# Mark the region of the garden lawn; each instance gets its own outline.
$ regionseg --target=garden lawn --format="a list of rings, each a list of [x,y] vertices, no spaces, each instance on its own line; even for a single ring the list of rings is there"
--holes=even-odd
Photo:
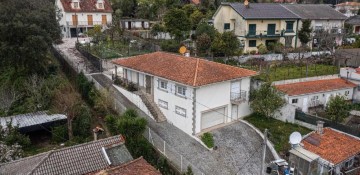
[[[291,79],[304,78],[306,77],[306,69],[306,65],[301,66],[297,66],[293,65],[295,66],[272,66],[270,69],[270,81],[275,81]],[[312,77],[316,76],[327,75],[338,74],[339,70],[336,66],[331,65],[319,64],[312,64],[314,65],[309,65],[308,70],[308,75],[307,77]],[[265,72],[265,70],[263,70],[259,76],[256,77],[259,79],[265,81],[267,80],[267,76]]]
[[[269,140],[273,143],[277,152],[283,153],[287,152],[290,148],[289,139],[290,134],[295,131],[297,131],[304,135],[312,131],[308,129],[298,125],[284,122],[271,118],[262,117],[262,116],[255,114],[253,114],[243,119],[254,125],[257,128],[262,132],[264,132],[266,128],[267,128],[270,134],[269,136]]]

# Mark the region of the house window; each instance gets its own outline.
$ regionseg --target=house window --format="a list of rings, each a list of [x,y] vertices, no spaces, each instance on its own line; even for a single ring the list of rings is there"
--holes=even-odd
[[[224,23],[224,30],[226,30],[230,29],[230,23]]]
[[[292,104],[298,103],[298,99],[292,99]]]
[[[165,109],[168,109],[168,102],[164,101],[160,99],[158,99],[158,103],[159,107],[161,107]]]
[[[103,8],[103,3],[98,3],[98,7],[99,9],[103,9],[104,7]]]
[[[186,117],[186,109],[182,108],[178,106],[175,106],[175,113],[181,116]]]
[[[318,100],[318,96],[314,96],[310,99],[314,101],[317,100]]]
[[[159,81],[159,86],[158,84],[159,89],[163,90],[167,90],[167,81],[159,80],[158,83]]]
[[[349,167],[353,166],[353,158],[351,158],[351,159],[345,162],[345,167],[347,168],[351,168]]]
[[[345,96],[348,96],[350,92],[351,91],[345,91]]]
[[[75,9],[79,8],[79,2],[74,2],[74,4],[73,4]]]
[[[256,40],[249,40],[249,47],[256,47]]]
[[[286,21],[286,32],[294,32],[293,29],[293,27],[294,21]]]
[[[177,85],[176,88],[176,95],[185,96],[186,94],[186,87]]]

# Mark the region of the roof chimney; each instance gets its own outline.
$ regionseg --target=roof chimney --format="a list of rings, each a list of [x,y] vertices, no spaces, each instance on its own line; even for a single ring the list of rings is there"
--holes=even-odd
[[[244,2],[244,6],[247,8],[249,8],[249,4],[248,0],[245,0]]]
[[[317,128],[317,133],[321,135],[323,134],[323,128],[324,122],[322,121],[317,121],[317,126],[316,130]]]

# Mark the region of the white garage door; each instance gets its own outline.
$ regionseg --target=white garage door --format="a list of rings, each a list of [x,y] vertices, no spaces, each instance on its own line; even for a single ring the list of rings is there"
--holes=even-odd
[[[202,113],[201,122],[201,129],[205,129],[216,125],[224,123],[225,113],[226,115],[225,110],[227,108],[223,107],[221,108],[215,109],[208,112]]]

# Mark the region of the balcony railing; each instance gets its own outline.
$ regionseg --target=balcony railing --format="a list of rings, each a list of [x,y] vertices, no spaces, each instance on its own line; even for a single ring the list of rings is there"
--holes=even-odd
[[[316,107],[324,104],[319,100],[310,100],[309,107]]]
[[[68,26],[87,26],[102,25],[106,25],[109,23],[104,23],[101,21],[76,21],[78,22],[74,21],[68,21],[66,22]]]
[[[245,36],[249,38],[257,38],[274,37],[280,37],[284,36],[286,31],[284,30],[266,31],[268,30],[258,30],[254,31],[245,31]]]
[[[234,103],[238,104],[246,101],[246,97],[247,93],[246,91],[240,90],[240,94],[239,92],[231,92],[230,99],[232,103]]]

